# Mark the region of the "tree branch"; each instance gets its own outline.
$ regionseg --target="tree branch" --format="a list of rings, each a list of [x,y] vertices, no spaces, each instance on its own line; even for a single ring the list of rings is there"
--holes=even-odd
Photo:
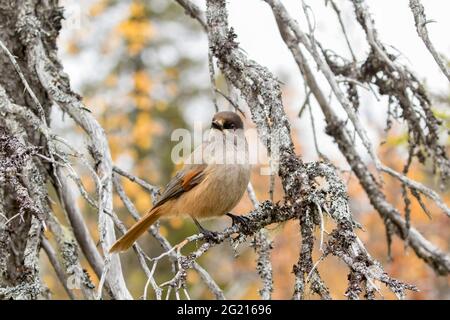
[[[437,51],[434,46],[430,39],[427,28],[427,24],[432,22],[426,19],[425,10],[420,0],[410,0],[409,5],[414,16],[415,24],[417,32],[420,37],[429,51],[432,55],[439,67],[450,82],[450,71],[446,64],[444,60]]]
[[[325,117],[327,124],[327,133],[333,136],[341,152],[352,168],[369,198],[372,204],[382,217],[391,220],[396,226],[396,233],[404,240],[408,239],[416,254],[436,270],[440,274],[448,274],[450,271],[450,257],[428,241],[415,229],[411,228],[408,234],[408,229],[405,222],[396,208],[387,201],[385,196],[379,188],[379,184],[366,166],[357,152],[351,139],[351,136],[343,124],[343,121],[339,120],[332,109],[319,86],[311,69],[298,45],[300,40],[295,37],[295,33],[290,28],[295,22],[290,18],[286,10],[278,0],[266,0],[271,6],[283,39],[290,50],[306,82],[313,93]],[[298,29],[298,25],[294,28]]]

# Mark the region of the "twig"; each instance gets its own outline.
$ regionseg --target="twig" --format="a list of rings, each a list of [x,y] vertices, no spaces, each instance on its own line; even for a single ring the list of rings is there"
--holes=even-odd
[[[46,127],[48,127],[47,122],[45,116],[45,112],[43,107],[36,96],[31,88],[22,72],[20,67],[15,58],[4,44],[2,40],[0,40],[0,46],[5,52],[9,58],[14,67],[18,74],[27,91],[36,105],[39,115],[41,118],[41,120]]]
[[[444,60],[437,51],[434,46],[430,39],[427,28],[427,24],[431,21],[428,21],[425,14],[425,10],[423,6],[419,0],[409,0],[409,5],[414,16],[415,24],[417,32],[420,37],[440,68],[450,82],[450,71],[446,64]]]
[[[441,198],[436,192],[420,183],[409,178],[394,170],[389,167],[382,165],[381,170],[397,179],[410,188],[419,192],[423,194],[427,197],[434,201],[439,208],[442,209],[445,214],[450,217],[450,210]]]
[[[236,110],[245,118],[245,114],[234,101],[218,89],[216,87],[215,92],[217,92],[218,93],[228,101],[234,108]]]
[[[156,196],[158,192],[158,188],[148,183],[144,180],[129,173],[121,169],[116,166],[113,166],[113,171],[120,175],[125,177],[129,179],[131,181],[136,183],[145,189],[154,197]]]
[[[48,240],[44,238],[41,243],[46,253],[49,260],[55,271],[60,282],[70,299],[75,300],[76,298],[73,292],[68,288],[67,283],[67,279],[64,272],[62,267],[59,262],[55,251],[52,247]]]
[[[197,5],[188,0],[174,0],[177,2],[185,9],[186,13],[198,21],[205,31],[207,29],[206,20],[204,12],[203,13],[201,9],[199,9]]]
[[[336,4],[334,0],[326,0],[326,3],[331,3],[331,7],[332,7],[336,14],[347,44],[347,48],[348,48],[351,55],[354,63],[356,63],[357,59],[350,42],[345,26],[343,21],[341,12],[339,8]]]
[[[81,249],[87,260],[94,270],[98,278],[100,279],[102,275],[104,266],[104,262],[97,249],[94,241],[85,222],[80,209],[76,201],[76,198],[72,189],[69,185],[67,180],[62,173],[61,168],[57,168],[56,173],[62,183],[56,190],[62,206],[66,213],[72,227],[76,239],[79,244]]]

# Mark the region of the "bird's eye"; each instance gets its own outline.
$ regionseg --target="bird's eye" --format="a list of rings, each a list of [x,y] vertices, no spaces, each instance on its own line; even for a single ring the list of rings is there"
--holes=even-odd
[[[224,125],[224,129],[235,129],[235,124],[233,123],[227,123]]]

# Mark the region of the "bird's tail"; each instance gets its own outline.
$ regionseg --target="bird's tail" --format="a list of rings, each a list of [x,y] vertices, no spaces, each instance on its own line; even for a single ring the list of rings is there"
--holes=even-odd
[[[131,247],[136,240],[141,235],[155,222],[160,218],[161,214],[161,207],[157,207],[152,209],[136,223],[119,239],[112,246],[109,251],[111,253],[124,251]]]

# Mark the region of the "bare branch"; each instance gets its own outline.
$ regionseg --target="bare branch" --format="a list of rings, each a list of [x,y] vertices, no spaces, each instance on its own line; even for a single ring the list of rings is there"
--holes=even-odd
[[[189,0],[174,0],[177,2],[185,9],[185,12],[193,18],[197,20],[203,28],[205,30],[207,29],[206,20],[204,12],[196,5]]]
[[[423,41],[425,45],[432,55],[439,67],[450,82],[450,71],[446,64],[444,60],[437,51],[434,46],[430,39],[427,28],[427,24],[432,22],[426,19],[425,10],[420,0],[410,0],[409,5],[414,16],[415,24],[417,32],[420,37]]]
[[[22,42],[28,48],[27,53],[28,61],[34,68],[41,83],[48,93],[50,98],[72,117],[79,126],[86,132],[90,139],[90,144],[89,148],[92,156],[96,162],[96,171],[102,182],[102,186],[99,195],[100,200],[99,207],[99,232],[104,255],[107,261],[111,263],[107,278],[109,287],[115,298],[120,299],[132,299],[131,295],[126,287],[119,258],[115,256],[108,260],[108,250],[115,240],[113,220],[105,212],[112,212],[112,162],[108,142],[103,129],[83,104],[78,96],[72,92],[67,82],[63,80],[61,65],[55,65],[54,61],[48,57],[41,38],[40,30],[36,28],[35,21],[30,13],[34,12],[32,2],[24,1],[20,7],[19,14],[21,25]]]
[[[450,209],[444,202],[438,193],[422,184],[407,177],[388,167],[382,164],[381,170],[396,178],[402,182],[406,185],[411,189],[415,190],[423,194],[427,197],[434,201],[439,208],[442,209],[445,214],[450,217]]]
[[[44,238],[42,241],[42,246],[46,253],[48,258],[56,273],[59,280],[64,289],[71,300],[75,300],[77,298],[76,297],[72,291],[68,288],[67,283],[67,277],[66,277],[62,267],[58,260],[56,251],[53,248],[47,239]]]
[[[154,197],[158,194],[158,190],[159,188],[152,185],[151,185],[142,179],[124,171],[116,166],[113,166],[113,171],[120,175],[125,177],[129,179],[131,181],[136,183],[145,189]]]
[[[379,188],[378,183],[355,149],[350,134],[347,130],[342,121],[338,119],[319,86],[311,69],[298,45],[300,41],[296,38],[295,34],[291,28],[294,23],[281,3],[276,0],[266,0],[271,5],[283,39],[291,51],[296,62],[304,78],[315,97],[324,114],[327,125],[327,133],[333,136],[339,148],[359,180],[370,200],[372,204],[382,217],[392,222],[396,227],[395,231],[402,239],[406,239],[408,235],[406,224],[398,210],[387,201],[385,196]],[[409,232],[409,242],[418,256],[420,257],[431,266],[440,274],[448,274],[450,271],[450,257],[428,241],[415,229],[411,228]],[[294,28],[298,29],[298,25]]]
[[[74,192],[70,186],[67,179],[63,174],[61,168],[57,168],[56,173],[61,183],[56,190],[62,206],[72,227],[75,237],[81,248],[83,253],[95,272],[98,278],[100,278],[102,274],[104,266],[103,258],[100,256],[95,243],[89,231],[75,197]]]
[[[268,237],[267,231],[264,229],[260,229],[255,235],[252,244],[255,250],[258,255],[257,264],[256,268],[259,275],[263,282],[263,287],[259,292],[262,299],[266,300],[270,300],[273,290],[273,282],[272,265],[270,257],[270,253],[273,248],[273,243]]]
[[[55,238],[58,249],[59,256],[62,262],[62,266],[66,285],[69,290],[74,289],[81,289],[83,296],[87,299],[94,299],[95,296],[94,291],[94,286],[87,272],[85,271],[80,262],[79,249],[77,241],[71,231],[60,223],[54,214],[50,214],[48,220],[49,228]],[[99,277],[100,279],[101,273]]]
[[[309,236],[314,225],[321,225],[320,219],[313,217],[318,204],[337,221],[345,221],[351,225],[358,225],[352,220],[348,205],[346,191],[332,167],[314,163],[306,166],[294,153],[289,127],[281,100],[281,93],[278,82],[268,70],[243,55],[235,41],[235,35],[232,28],[228,28],[227,13],[224,0],[208,0],[206,12],[210,44],[219,66],[227,81],[240,90],[250,109],[260,137],[266,145],[270,155],[271,151],[278,152],[279,166],[278,168],[285,194],[285,201],[290,205],[289,213],[285,213],[283,207],[275,206],[266,201],[255,211],[249,215],[249,225],[239,233],[239,237],[234,240],[235,245],[242,242],[243,235],[250,235],[265,226],[267,221],[265,217],[258,217],[259,229],[253,230],[253,216],[257,212],[264,213],[272,205],[270,218],[275,220],[294,219],[309,219],[309,223],[301,223],[302,243],[307,246],[302,249],[299,262],[306,258],[307,264],[305,269],[298,265],[297,273],[300,297],[305,287],[305,275],[311,273],[310,277],[312,281],[311,289],[324,298],[329,298],[329,293],[318,272],[313,266],[311,254],[314,243],[313,237]],[[326,200],[326,196],[315,191],[317,186],[314,180],[318,175],[326,178],[332,186],[327,192],[331,192],[333,201]],[[208,241],[190,255],[186,263],[188,267],[196,259],[206,252],[213,245]],[[217,242],[222,242],[236,226],[232,226],[218,235]],[[183,279],[182,269],[168,284],[175,285]],[[191,236],[186,241],[196,241],[203,236]],[[366,274],[363,283],[369,283],[373,278]],[[376,263],[371,259],[367,258],[367,263],[372,264]],[[401,290],[414,289],[405,285]],[[328,73],[333,84],[332,74]],[[280,222],[272,220],[268,223]],[[349,267],[353,270],[353,266],[349,263]],[[271,149],[275,144],[276,150]]]

